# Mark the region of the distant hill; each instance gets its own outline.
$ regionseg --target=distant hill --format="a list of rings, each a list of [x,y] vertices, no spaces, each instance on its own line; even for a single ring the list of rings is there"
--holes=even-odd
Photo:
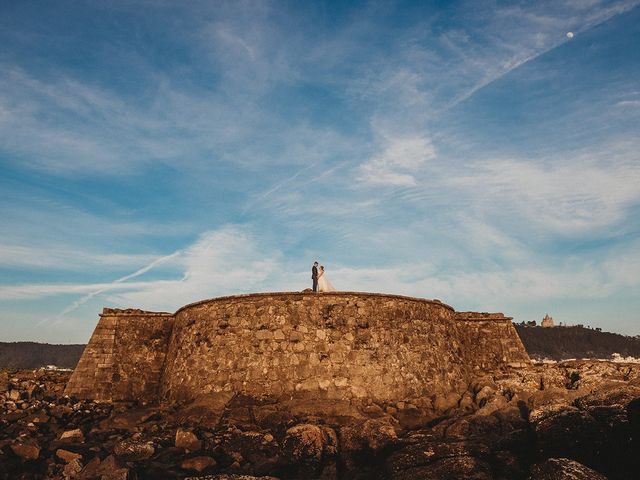
[[[10,343],[0,342],[0,368],[33,369],[48,365],[55,365],[62,368],[75,368],[86,345],[74,344],[76,345],[59,345],[31,342],[14,342]]]
[[[640,338],[626,336],[608,332],[603,332],[578,326],[545,328],[537,326],[525,326],[518,324],[514,325],[530,357],[539,359],[544,358],[559,360],[574,358],[594,358],[609,359],[614,352],[624,357],[630,357],[640,358]]]

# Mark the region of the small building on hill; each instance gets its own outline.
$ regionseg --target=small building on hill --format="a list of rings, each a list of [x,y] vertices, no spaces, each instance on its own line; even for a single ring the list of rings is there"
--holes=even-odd
[[[553,318],[547,314],[546,314],[542,321],[541,326],[544,327],[554,327],[555,325]]]

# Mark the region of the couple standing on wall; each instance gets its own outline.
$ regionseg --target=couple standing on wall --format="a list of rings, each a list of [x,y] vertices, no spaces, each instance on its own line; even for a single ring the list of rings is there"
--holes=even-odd
[[[326,277],[325,272],[324,266],[320,266],[316,260],[313,265],[312,270],[313,292],[332,292],[336,290]]]

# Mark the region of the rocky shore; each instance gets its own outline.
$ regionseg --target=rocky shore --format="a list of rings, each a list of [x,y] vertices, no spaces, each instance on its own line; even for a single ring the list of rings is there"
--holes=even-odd
[[[204,397],[193,403],[171,407],[137,404],[115,404],[81,401],[62,395],[69,372],[33,371],[0,371],[0,479],[100,479],[104,480],[198,478],[225,480],[257,477],[287,479],[456,479],[479,480],[632,479],[640,469],[640,365],[583,360],[482,374],[463,391],[431,397],[419,407],[403,401],[392,404],[335,402],[316,397],[259,398],[221,395]]]

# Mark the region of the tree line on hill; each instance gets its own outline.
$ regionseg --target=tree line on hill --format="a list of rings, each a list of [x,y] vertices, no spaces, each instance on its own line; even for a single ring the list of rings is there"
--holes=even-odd
[[[623,357],[631,357],[640,358],[640,338],[586,328],[581,326],[548,328],[514,324],[526,350],[532,358],[559,360],[574,358],[590,358],[609,359],[615,352]]]
[[[85,346],[81,344],[61,345],[31,342],[0,342],[0,367],[15,369],[33,369],[49,365],[54,365],[61,368],[75,368],[81,356]]]

